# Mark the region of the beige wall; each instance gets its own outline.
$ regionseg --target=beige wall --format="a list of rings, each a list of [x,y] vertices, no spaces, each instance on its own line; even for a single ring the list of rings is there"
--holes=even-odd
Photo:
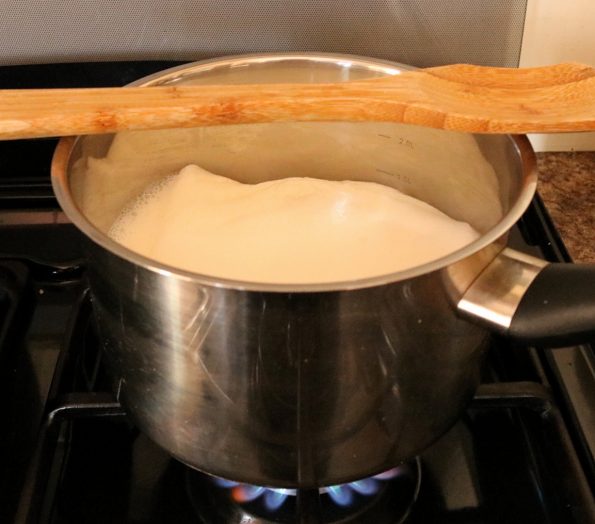
[[[545,65],[568,61],[581,62],[595,67],[595,0],[528,0],[527,11],[520,62],[521,67]],[[539,151],[582,150],[595,150],[595,133],[590,133],[551,135],[534,135],[530,137],[535,148]]]

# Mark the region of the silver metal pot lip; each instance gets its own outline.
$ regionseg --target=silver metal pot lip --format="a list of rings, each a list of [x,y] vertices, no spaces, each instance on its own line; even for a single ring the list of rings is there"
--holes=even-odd
[[[515,225],[529,205],[536,191],[537,175],[535,154],[526,135],[508,135],[522,162],[523,184],[518,198],[509,211],[496,225],[472,243],[446,256],[415,267],[387,274],[355,280],[307,284],[274,284],[228,279],[191,272],[161,263],[130,250],[114,241],[91,224],[79,210],[72,199],[68,183],[68,168],[70,156],[79,137],[65,137],[60,140],[54,153],[51,168],[52,185],[59,204],[66,215],[89,239],[122,259],[167,277],[182,279],[206,286],[243,291],[282,293],[338,292],[381,286],[440,270],[472,255],[501,238]],[[299,52],[294,53],[246,54],[203,60],[167,69],[136,81],[129,85],[157,85],[184,72],[189,73],[198,70],[207,70],[215,66],[252,63],[259,62],[291,60],[314,60],[324,62],[335,62],[343,60],[368,66],[373,65],[387,74],[394,74],[394,68],[405,69],[415,69],[411,66],[389,61],[344,54]]]
[[[159,85],[179,76],[182,72],[189,74],[198,70],[203,71],[222,66],[241,67],[246,64],[255,63],[277,62],[289,60],[303,60],[332,63],[342,62],[346,65],[360,64],[369,68],[391,75],[397,74],[394,69],[417,69],[412,66],[391,61],[347,54],[333,53],[299,52],[276,52],[274,53],[266,53],[234,55],[202,60],[169,68],[141,78],[129,84],[131,86]]]

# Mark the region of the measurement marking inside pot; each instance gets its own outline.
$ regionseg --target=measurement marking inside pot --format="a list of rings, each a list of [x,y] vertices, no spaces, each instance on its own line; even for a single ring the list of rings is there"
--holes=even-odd
[[[378,133],[377,136],[388,139],[393,139],[397,140],[398,145],[400,145],[406,147],[410,149],[415,149],[415,144],[410,140],[404,137],[400,136],[395,137],[388,135]]]
[[[415,149],[414,143],[410,140],[402,137],[399,137],[399,145],[405,146],[406,147],[410,149]]]
[[[380,173],[388,175],[394,178],[407,184],[411,184],[411,180],[409,176],[400,174],[401,173],[392,173],[388,171],[378,168],[376,168],[376,171]]]

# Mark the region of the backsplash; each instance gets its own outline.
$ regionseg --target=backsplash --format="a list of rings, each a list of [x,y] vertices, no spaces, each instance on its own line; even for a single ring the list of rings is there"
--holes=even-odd
[[[595,67],[595,32],[592,27],[595,20],[595,1],[589,0],[528,0],[527,11],[520,61],[520,66],[524,67],[546,65],[563,62],[580,62]],[[534,147],[537,151],[595,151],[595,133],[573,133],[569,134],[545,135],[535,135],[529,136]]]

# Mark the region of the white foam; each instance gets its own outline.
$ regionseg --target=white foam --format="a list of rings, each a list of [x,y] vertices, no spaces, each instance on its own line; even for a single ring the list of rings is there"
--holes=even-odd
[[[347,181],[340,182],[308,178],[288,178],[255,184],[243,184],[208,172],[191,164],[179,173],[153,186],[127,207],[112,227],[110,236],[132,250],[166,264],[201,274],[252,282],[297,284],[345,281],[386,274],[416,266],[444,256],[470,243],[479,236],[467,223],[455,221],[431,206],[389,187],[374,183]]]
[[[136,200],[129,202],[111,227],[108,234],[113,239],[123,244],[126,238],[130,235],[133,230],[135,222],[138,218],[139,213],[143,214],[143,210],[155,199],[158,198],[160,194],[167,186],[175,181],[176,176],[169,176],[148,187]]]

